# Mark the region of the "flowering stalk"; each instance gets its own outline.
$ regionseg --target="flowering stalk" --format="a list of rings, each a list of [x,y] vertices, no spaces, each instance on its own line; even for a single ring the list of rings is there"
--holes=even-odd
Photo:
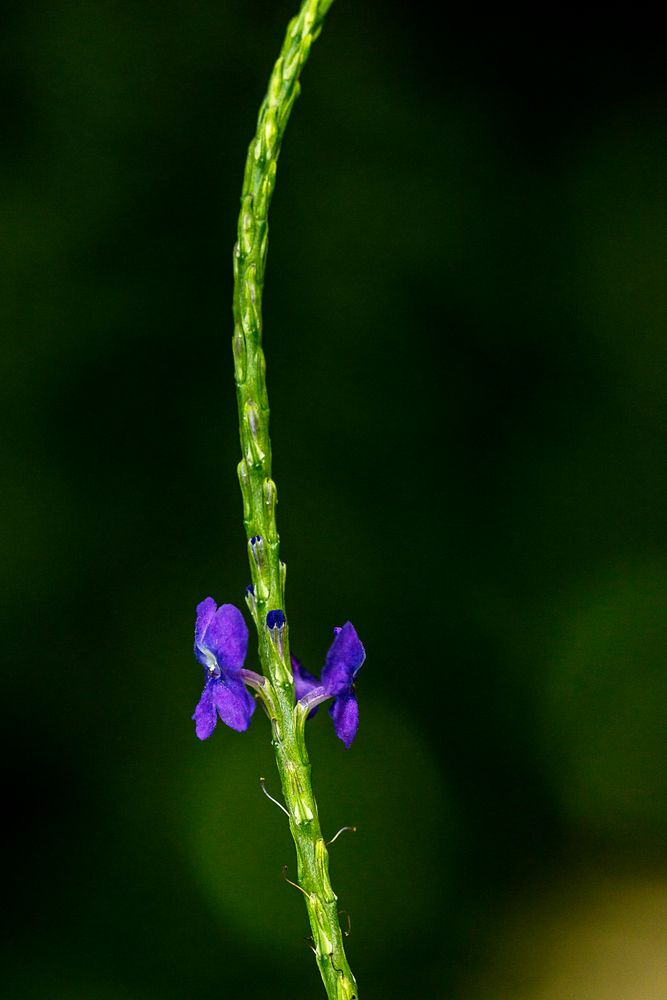
[[[357,1000],[357,987],[345,955],[336,897],[329,880],[327,847],[321,831],[311,783],[311,768],[305,743],[305,721],[319,702],[334,697],[332,712],[337,733],[348,746],[356,731],[356,701],[351,683],[363,660],[363,649],[350,622],[338,630],[319,683],[298,668],[293,676],[285,604],[285,565],[280,561],[276,514],[277,490],[271,475],[271,449],[262,334],[261,301],[267,250],[268,210],[275,183],[277,161],[286,125],[299,91],[299,77],[332,0],[305,0],[297,16],[291,21],[259,113],[256,133],[247,153],[237,240],[234,250],[234,322],[233,349],[239,413],[242,459],[238,468],[252,582],[246,596],[258,633],[262,676],[241,669],[240,682],[255,689],[270,717],[277,764],[297,855],[297,882],[305,898],[317,963],[330,1000]],[[223,684],[217,688],[220,703],[231,697],[237,678],[235,665],[225,669],[216,658]],[[237,690],[237,704],[243,712],[242,695]],[[212,674],[206,686],[215,686],[216,680]],[[206,651],[206,633],[199,648]]]

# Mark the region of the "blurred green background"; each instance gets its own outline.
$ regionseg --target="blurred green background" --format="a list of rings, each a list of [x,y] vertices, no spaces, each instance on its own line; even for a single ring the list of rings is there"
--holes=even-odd
[[[442,34],[420,4],[338,0],[312,57],[284,147],[272,215],[265,312],[275,465],[293,647],[311,671],[321,667],[333,625],[352,618],[369,652],[358,686],[363,724],[353,749],[346,754],[323,712],[311,723],[311,753],[324,830],[358,824],[332,847],[334,884],[353,924],[348,950],[366,1000],[394,997],[473,1000],[650,998],[667,996],[667,743],[665,464],[667,202],[666,78],[660,34],[638,13],[550,9],[547,21],[452,9]],[[239,453],[230,354],[231,254],[244,158],[266,81],[294,3],[249,0],[28,2],[3,8],[0,61],[5,110],[0,171],[2,364],[2,591],[6,869],[9,879],[0,973],[3,995],[22,1000],[173,1000],[231,996],[283,999],[321,995],[301,899],[279,876],[294,857],[283,815],[260,794],[259,775],[277,792],[267,727],[259,713],[245,736],[221,729],[200,745],[189,722],[202,682],[190,648],[195,604],[207,595],[241,604],[247,570],[235,469]]]

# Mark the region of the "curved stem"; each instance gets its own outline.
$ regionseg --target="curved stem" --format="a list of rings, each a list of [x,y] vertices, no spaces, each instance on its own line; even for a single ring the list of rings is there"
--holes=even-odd
[[[277,490],[271,474],[271,445],[269,435],[269,411],[262,340],[262,295],[268,240],[268,210],[275,183],[278,156],[291,109],[299,93],[299,77],[332,0],[306,0],[290,24],[259,113],[256,132],[248,151],[242,192],[237,241],[234,250],[234,324],[233,347],[242,455],[238,470],[244,508],[244,519],[253,587],[248,601],[258,630],[260,661],[267,681],[262,698],[270,710],[277,764],[297,855],[298,884],[305,896],[318,966],[330,1000],[358,1000],[358,990],[345,955],[335,896],[329,879],[327,847],[322,835],[311,783],[311,771],[305,743],[305,714],[295,708],[287,619],[279,627],[267,625],[267,611],[285,611],[285,565],[280,561],[276,514]]]

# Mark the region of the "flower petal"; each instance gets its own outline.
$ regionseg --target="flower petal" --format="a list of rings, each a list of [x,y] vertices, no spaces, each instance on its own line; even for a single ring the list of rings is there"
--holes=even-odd
[[[215,657],[221,670],[239,672],[246,658],[248,639],[248,630],[242,614],[233,604],[222,604],[209,620],[204,632],[197,644],[204,660],[198,654],[198,659],[207,667],[205,653],[209,652]]]
[[[198,704],[192,717],[196,724],[196,735],[201,740],[207,739],[212,733],[215,728],[217,721],[215,705],[213,701],[213,687],[217,681],[209,680],[205,686]]]
[[[195,654],[198,655],[198,646],[202,639],[207,628],[214,616],[217,609],[217,605],[213,598],[209,596],[197,605],[196,611],[195,634]]]
[[[304,669],[299,661],[291,654],[290,656],[295,689],[295,698],[298,702],[302,698],[320,683],[314,676]]]
[[[365,658],[365,650],[351,622],[347,622],[339,629],[327,654],[326,662],[321,675],[321,682],[330,695],[337,696],[350,690],[352,683]]]
[[[228,674],[222,678],[213,682],[214,688],[211,697],[221,719],[227,726],[237,731],[245,731],[248,727],[257,703],[247,690],[241,680]]]
[[[354,693],[339,695],[329,709],[329,713],[332,717],[336,734],[348,750],[356,735],[359,721],[358,703]]]

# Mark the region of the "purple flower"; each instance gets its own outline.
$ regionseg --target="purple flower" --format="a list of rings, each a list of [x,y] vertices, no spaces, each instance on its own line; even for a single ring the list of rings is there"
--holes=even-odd
[[[205,669],[206,683],[198,704],[192,717],[196,724],[196,736],[202,740],[208,738],[215,728],[218,716],[229,727],[238,731],[246,731],[255,708],[255,701],[244,685],[242,674],[248,643],[248,630],[241,612],[232,604],[223,604],[218,608],[214,600],[209,596],[197,606],[194,649],[196,658]]]
[[[329,710],[332,717],[336,734],[348,749],[355,738],[358,726],[358,704],[353,685],[355,678],[365,659],[365,650],[352,624],[348,622],[343,626],[334,629],[335,637],[326,657],[325,665],[322,671],[320,681],[301,667],[300,663],[292,656],[292,663],[296,698],[310,714],[324,701],[330,698],[335,699]]]

